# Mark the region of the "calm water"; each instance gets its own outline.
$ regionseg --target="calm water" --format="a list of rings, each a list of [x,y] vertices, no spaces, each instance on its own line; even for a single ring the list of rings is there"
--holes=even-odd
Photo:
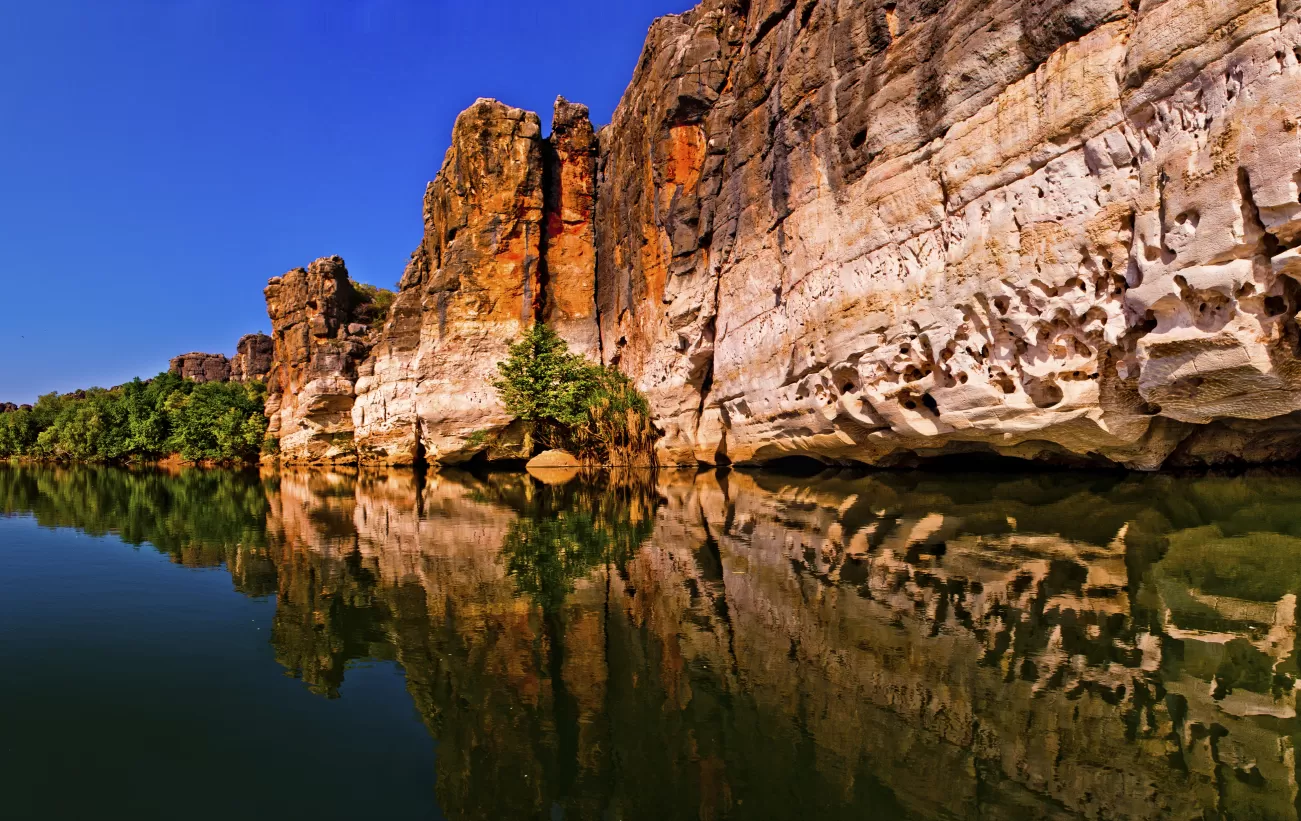
[[[608,483],[549,486],[525,476],[181,473],[0,468],[0,818],[876,819],[1134,818],[1275,819],[1298,818],[1295,611],[1301,579],[1301,477],[1263,475],[1232,478],[891,474],[800,479],[746,473],[617,477]]]

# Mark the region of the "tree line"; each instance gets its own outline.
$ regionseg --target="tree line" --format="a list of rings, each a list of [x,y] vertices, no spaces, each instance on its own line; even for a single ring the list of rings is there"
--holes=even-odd
[[[155,461],[176,455],[189,462],[253,463],[270,444],[266,440],[267,420],[264,414],[266,387],[260,383],[195,383],[168,372],[146,381],[138,379],[113,389],[96,388],[67,395],[52,393],[41,397],[34,405],[0,413],[0,458],[111,463]]]

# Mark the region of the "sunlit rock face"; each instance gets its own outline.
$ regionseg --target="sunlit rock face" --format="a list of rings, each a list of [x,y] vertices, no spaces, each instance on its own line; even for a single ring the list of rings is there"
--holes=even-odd
[[[263,334],[251,334],[243,337],[238,342],[236,355],[229,359],[223,354],[189,353],[173,358],[168,365],[170,373],[198,383],[219,382],[231,382],[246,383],[254,381],[267,381],[275,358],[274,340]]]
[[[268,436],[279,440],[282,457],[289,462],[312,463],[355,462],[352,413],[358,369],[370,349],[369,327],[356,312],[359,300],[342,259],[335,257],[317,259],[307,269],[299,268],[271,280],[264,292],[273,330],[274,362],[268,378]]]
[[[283,427],[290,461],[343,457],[388,464],[526,456],[491,383],[510,340],[535,320],[550,323],[578,350],[632,375],[654,407],[662,464],[755,463],[791,455],[883,465],[973,451],[1065,463],[1116,463],[1135,468],[1301,458],[1301,335],[1295,318],[1301,305],[1301,67],[1301,15],[1294,3],[1271,0],[899,0],[706,0],[690,12],[657,21],[613,121],[596,134],[583,107],[557,101],[553,136],[544,140],[537,115],[482,99],[459,117],[444,165],[424,197],[425,235],[402,280],[400,296],[370,358],[318,377],[305,411],[289,410]]]
[[[275,355],[274,340],[263,333],[246,335],[237,342],[237,353],[230,363],[231,381],[244,383],[256,381],[266,382],[273,367]]]
[[[592,247],[592,189],[594,184],[595,142],[585,108],[558,101],[555,133],[550,141],[543,140],[538,115],[482,99],[458,118],[443,168],[427,190],[424,207],[425,235],[401,281],[401,290],[377,349],[363,367],[353,414],[362,461],[408,464],[423,454],[433,461],[451,463],[465,460],[486,449],[509,459],[521,456],[508,437],[510,421],[491,384],[512,340],[536,321],[548,320],[578,349],[597,357],[593,290],[595,263]]]
[[[231,364],[225,355],[200,353],[196,352],[182,355],[169,360],[169,373],[199,383],[231,381]]]
[[[1296,246],[1301,240],[1297,10],[1271,1],[1127,3],[1121,0],[933,2],[713,2],[655,24],[632,84],[601,141],[603,173],[598,201],[600,317],[605,355],[637,378],[661,417],[664,462],[760,461],[790,453],[877,463],[969,449],[1059,460],[1102,458],[1141,469],[1162,465],[1194,428],[1222,420],[1276,420],[1298,410]],[[1245,455],[1239,441],[1225,441],[1226,456],[1257,461],[1294,457],[1301,449],[1291,434]],[[1219,460],[1217,426],[1183,459]]]

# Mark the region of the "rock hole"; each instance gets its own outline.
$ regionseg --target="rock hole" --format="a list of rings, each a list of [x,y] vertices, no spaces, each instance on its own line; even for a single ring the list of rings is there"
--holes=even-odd
[[[1156,416],[1161,414],[1162,410],[1161,406],[1159,404],[1151,403],[1144,403],[1140,409],[1140,414],[1147,416]]]
[[[1287,304],[1285,299],[1281,296],[1270,296],[1265,298],[1264,305],[1266,312],[1269,317],[1276,317],[1287,313]]]
[[[1010,308],[1010,302],[1007,297],[1003,296],[995,297],[994,304],[999,314],[1006,315]]]
[[[851,383],[845,383],[842,389],[842,394],[852,394],[855,390],[855,386]]]
[[[857,150],[862,148],[866,142],[867,136],[866,128],[857,132],[851,137],[850,144],[853,149]]]
[[[922,396],[921,401],[924,406],[934,414],[937,416],[939,415],[939,409],[937,401],[928,393]]]
[[[1042,380],[1027,376],[1024,380],[1024,387],[1035,406],[1041,409],[1048,409],[1056,406],[1064,400],[1064,391],[1054,382]]]

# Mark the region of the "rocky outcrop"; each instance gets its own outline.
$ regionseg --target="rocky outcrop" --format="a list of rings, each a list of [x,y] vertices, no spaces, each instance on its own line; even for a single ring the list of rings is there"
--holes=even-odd
[[[596,205],[597,141],[587,107],[567,102],[563,97],[556,101],[553,119],[553,135],[543,145],[545,210],[542,241],[543,320],[567,341],[570,349],[600,361],[600,346],[595,297],[596,281],[595,211]]]
[[[221,382],[239,382],[266,381],[273,367],[274,355],[274,344],[271,338],[263,334],[250,334],[239,339],[236,356],[230,360],[224,354],[190,353],[173,358],[169,366],[170,373],[198,383]]]
[[[368,353],[373,340],[359,310],[362,303],[341,258],[319,258],[306,269],[298,268],[272,280],[264,291],[273,330],[274,362],[268,378],[268,436],[279,440],[281,453],[287,461],[310,463],[354,462],[357,454],[353,436],[352,409],[358,368]]]
[[[171,359],[169,368],[170,373],[198,383],[219,382],[228,382],[231,377],[231,365],[226,356],[221,354],[189,353]]]
[[[612,124],[594,135],[584,109],[558,100],[553,135],[544,141],[537,116],[483,99],[460,117],[442,170],[425,195],[425,234],[371,357],[359,365],[352,419],[326,425],[340,438],[353,427],[362,460],[393,463],[520,455],[490,381],[510,339],[530,321],[550,322],[578,349],[626,371],[650,399],[662,432],[661,463],[761,462],[792,455],[884,465],[971,451],[1071,463],[1116,463],[1132,467],[1292,459],[1301,453],[1301,327],[1301,131],[1301,6],[1272,0],[956,0],[765,0],[706,0],[691,12],[658,20]],[[352,382],[330,388],[330,413],[343,414]]]
[[[247,335],[241,338],[237,345],[237,353],[230,363],[231,380],[243,383],[257,381],[266,382],[274,365],[274,339],[261,333]]]
[[[596,331],[592,292],[595,266],[591,229],[594,139],[585,108],[558,101],[557,132],[550,144],[542,139],[538,115],[482,99],[458,118],[442,171],[427,189],[424,208],[425,236],[401,280],[400,291],[373,357],[363,367],[353,414],[361,460],[394,464],[410,463],[425,454],[434,461],[457,463],[484,451],[506,458],[524,457],[511,437],[511,421],[490,385],[512,339],[535,321],[550,320],[578,347],[596,356]]]

